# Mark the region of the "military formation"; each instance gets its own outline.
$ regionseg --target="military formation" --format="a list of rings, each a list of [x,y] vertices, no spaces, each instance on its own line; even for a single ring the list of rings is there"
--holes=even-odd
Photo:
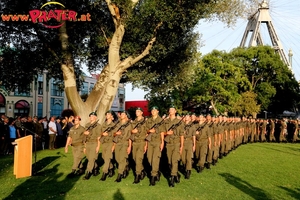
[[[83,180],[88,180],[92,175],[96,176],[100,174],[100,168],[98,165],[98,158],[100,146],[104,163],[102,166],[102,175],[99,181],[104,181],[108,178],[115,176],[115,182],[120,182],[127,177],[132,169],[134,176],[133,184],[137,184],[146,177],[149,177],[150,186],[156,185],[160,180],[162,174],[167,177],[169,186],[173,187],[180,182],[181,174],[183,174],[185,179],[189,179],[194,168],[197,173],[200,173],[206,169],[210,169],[212,165],[216,165],[218,161],[243,144],[258,142],[285,142],[289,141],[294,142],[298,142],[298,120],[289,122],[294,125],[289,127],[286,120],[258,119],[253,119],[221,116],[201,115],[198,116],[194,113],[188,113],[183,116],[179,116],[175,107],[170,107],[168,115],[160,116],[159,109],[156,105],[151,108],[151,116],[147,118],[143,116],[143,109],[137,108],[135,114],[135,119],[131,121],[128,112],[124,111],[115,119],[112,111],[106,111],[106,121],[102,124],[97,121],[97,113],[93,112],[89,114],[90,122],[84,127],[80,125],[80,117],[76,116],[74,120],[74,125],[70,130],[64,151],[68,152],[68,147],[72,145],[73,159],[73,164],[70,176],[73,176],[85,174]],[[86,168],[82,163],[87,160]]]

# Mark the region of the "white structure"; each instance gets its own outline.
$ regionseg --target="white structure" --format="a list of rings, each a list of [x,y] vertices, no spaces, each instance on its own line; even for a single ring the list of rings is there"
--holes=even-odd
[[[5,88],[0,88],[0,115],[3,114],[7,115],[8,117],[25,116],[35,116],[42,117],[47,116],[48,119],[51,116],[60,116],[62,111],[65,109],[70,108],[69,104],[64,92],[61,88],[62,81],[53,79],[48,80],[47,77],[46,79],[48,71],[46,70],[42,72],[44,73],[37,76],[30,86],[30,91],[23,93],[19,93],[17,89],[15,91],[11,92],[6,91]],[[125,89],[124,84],[119,84],[119,88],[115,98],[111,109],[115,111],[121,111],[125,110]],[[97,75],[93,75],[90,77],[85,75],[85,80],[80,90],[80,95],[89,94],[92,90],[97,80]]]
[[[269,8],[268,4],[266,0],[263,0],[261,4],[259,4],[259,7],[256,13],[255,13],[248,18],[248,23],[241,42],[239,47],[245,47],[249,34],[253,33],[250,37],[248,47],[252,46],[263,45],[264,45],[264,43],[261,34],[261,23],[265,23],[267,27],[272,45],[275,50],[280,56],[283,62],[287,65],[290,70],[292,70],[291,65],[286,56],[284,52],[283,47],[276,32],[271,19],[269,12]]]

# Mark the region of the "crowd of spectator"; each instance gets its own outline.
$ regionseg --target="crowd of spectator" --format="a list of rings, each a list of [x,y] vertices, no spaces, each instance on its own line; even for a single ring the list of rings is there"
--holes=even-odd
[[[53,116],[48,119],[44,117],[19,116],[15,118],[9,117],[5,115],[1,115],[0,124],[0,155],[8,155],[14,153],[14,141],[19,138],[29,135],[33,135],[33,150],[55,149],[57,148],[64,147],[65,145],[68,134],[68,132],[73,125],[74,116],[66,117],[55,117]]]

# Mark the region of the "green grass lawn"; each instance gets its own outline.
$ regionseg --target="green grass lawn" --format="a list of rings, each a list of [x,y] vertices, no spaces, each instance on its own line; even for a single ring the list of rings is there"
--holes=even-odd
[[[95,199],[128,199],[132,200],[137,199],[168,199],[172,200],[183,199],[261,199],[300,199],[300,144],[255,143],[241,146],[222,159],[210,170],[205,169],[202,173],[197,174],[195,170],[192,171],[191,179],[187,180],[182,178],[180,183],[176,184],[174,188],[170,188],[166,178],[162,176],[161,181],[154,186],[149,186],[149,179],[146,178],[138,184],[132,184],[134,179],[132,171],[128,177],[119,183],[114,182],[116,176],[109,178],[104,182],[99,181],[101,174],[95,178],[93,175],[89,181],[82,180],[82,177],[68,178],[67,175],[70,171],[72,164],[72,153],[64,154],[63,149],[38,151],[36,167],[38,173],[34,176],[26,178],[16,179],[13,173],[13,156],[0,156],[0,199],[31,199],[43,200],[50,199],[68,199],[72,200]]]

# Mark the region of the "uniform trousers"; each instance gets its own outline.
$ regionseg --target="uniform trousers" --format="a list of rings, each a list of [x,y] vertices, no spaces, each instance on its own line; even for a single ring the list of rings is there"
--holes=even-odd
[[[143,162],[144,154],[144,148],[146,144],[146,142],[144,141],[140,142],[136,142],[134,141],[132,145],[132,152],[133,160],[135,161],[136,169],[136,173],[137,175],[141,174],[142,170],[144,170]]]
[[[84,145],[81,145],[77,146],[72,146],[73,162],[72,170],[73,169],[81,168],[83,167],[82,162],[83,157],[84,159],[83,146]]]
[[[127,160],[128,156],[127,151],[128,145],[128,141],[124,141],[126,142],[120,142],[116,143],[115,150],[115,158],[118,164],[118,172],[119,174],[123,174],[124,171],[127,164]]]
[[[151,172],[151,176],[157,176],[159,169],[160,160],[161,156],[160,145],[161,144],[160,141],[149,141],[148,144],[147,154],[147,158],[149,163],[152,168]]]
[[[196,147],[195,156],[198,161],[197,166],[201,167],[205,167],[204,166],[206,159],[208,146],[207,141],[197,141],[196,143]]]
[[[87,142],[86,145],[86,157],[88,160],[87,168],[87,172],[93,173],[92,172],[92,170],[98,167],[97,163],[96,162],[96,161],[98,157],[98,153],[96,153],[97,142]]]
[[[191,170],[192,168],[193,149],[193,145],[192,141],[186,141],[185,139],[184,144],[184,145],[182,153],[181,158],[183,165],[185,165],[185,170]]]
[[[107,174],[109,169],[113,169],[113,165],[111,161],[111,160],[113,157],[112,149],[113,143],[114,142],[106,142],[102,143],[102,157],[104,161],[104,166],[103,164],[102,172],[106,174],[106,172]]]
[[[171,176],[177,176],[178,168],[178,161],[180,161],[180,143],[171,143],[173,144],[167,143],[166,147],[168,160],[169,165],[171,165]]]

